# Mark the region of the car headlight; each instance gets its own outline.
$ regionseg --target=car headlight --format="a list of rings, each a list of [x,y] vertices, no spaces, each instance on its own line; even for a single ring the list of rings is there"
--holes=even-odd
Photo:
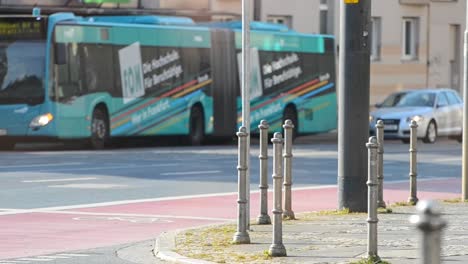
[[[43,127],[50,123],[54,118],[52,114],[50,113],[46,113],[48,114],[45,114],[37,116],[31,121],[29,126],[33,128],[39,127]]]
[[[412,119],[413,120],[417,123],[419,123],[423,121],[424,119],[424,117],[420,115],[416,115],[414,116],[408,117],[406,121],[407,123],[411,123]]]

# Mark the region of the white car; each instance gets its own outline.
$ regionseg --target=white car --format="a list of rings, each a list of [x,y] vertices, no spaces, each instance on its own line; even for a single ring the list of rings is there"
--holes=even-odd
[[[463,102],[457,92],[451,89],[423,89],[419,90],[412,90],[399,92],[392,94],[385,99],[383,103],[376,105],[377,109],[371,112],[369,125],[370,133],[375,135],[375,125],[378,120],[384,121],[384,137],[387,138],[401,139],[404,143],[409,143],[410,139],[410,126],[411,120],[415,120],[418,124],[417,133],[417,137],[422,139],[426,143],[434,143],[438,136],[448,136],[461,142],[462,138],[462,124]]]

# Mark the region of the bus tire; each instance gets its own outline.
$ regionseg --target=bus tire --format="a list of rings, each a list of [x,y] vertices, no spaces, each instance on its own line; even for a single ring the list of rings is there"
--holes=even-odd
[[[201,107],[197,106],[196,106],[194,107],[193,107],[190,114],[189,127],[189,138],[190,144],[194,146],[198,146],[202,144],[205,136],[204,117],[203,111],[202,111]]]
[[[106,110],[102,107],[98,107],[94,109],[91,121],[91,133],[90,144],[91,148],[96,149],[104,149],[108,143],[110,138],[109,121],[108,115]]]
[[[11,141],[1,140],[0,143],[0,150],[12,150],[14,149],[16,144],[15,142],[10,140]]]
[[[282,124],[283,125],[287,119],[291,120],[294,126],[293,130],[292,137],[293,140],[297,138],[298,134],[298,129],[299,125],[298,121],[297,112],[295,108],[291,106],[289,106],[284,110]]]

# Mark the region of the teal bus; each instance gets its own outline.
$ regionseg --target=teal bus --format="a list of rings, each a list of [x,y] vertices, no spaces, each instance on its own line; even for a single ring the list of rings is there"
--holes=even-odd
[[[12,148],[18,142],[51,140],[85,139],[95,149],[104,148],[111,140],[124,137],[183,135],[194,145],[200,145],[207,136],[222,137],[234,135],[241,122],[240,76],[241,44],[241,22],[232,22],[196,24],[191,18],[149,15],[79,16],[72,13],[57,13],[44,16],[0,15],[0,145],[3,149]],[[272,131],[279,131],[285,119],[294,121],[296,134],[320,133],[335,129],[337,124],[334,37],[326,35],[301,34],[281,25],[252,22],[251,36],[252,60],[251,99],[251,132],[258,132],[257,124],[263,119],[269,122]]]

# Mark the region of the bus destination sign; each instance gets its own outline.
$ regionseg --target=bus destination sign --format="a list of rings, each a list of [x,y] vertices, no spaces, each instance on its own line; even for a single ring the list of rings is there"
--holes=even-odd
[[[0,39],[37,39],[45,37],[44,20],[38,20],[35,18],[0,18]]]

